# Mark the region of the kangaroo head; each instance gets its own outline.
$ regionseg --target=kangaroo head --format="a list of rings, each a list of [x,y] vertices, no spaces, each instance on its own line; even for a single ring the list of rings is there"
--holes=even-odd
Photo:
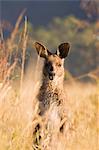
[[[46,76],[51,80],[53,80],[55,77],[58,78],[62,76],[64,76],[64,58],[66,58],[68,54],[70,46],[70,44],[68,43],[63,43],[58,46],[58,48],[55,53],[51,53],[46,47],[41,44],[37,42],[35,42],[35,45],[34,43],[36,49],[39,56],[45,58],[44,66],[43,68],[43,72],[44,76]]]

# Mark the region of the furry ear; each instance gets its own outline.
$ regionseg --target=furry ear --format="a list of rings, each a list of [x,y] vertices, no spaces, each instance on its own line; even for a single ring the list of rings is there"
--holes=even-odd
[[[34,45],[35,49],[36,47],[37,52],[41,58],[42,57],[45,58],[49,55],[51,55],[51,52],[48,51],[47,48],[38,42],[35,42]]]
[[[70,47],[70,44],[68,43],[63,43],[58,46],[58,50],[57,50],[56,54],[62,59],[66,57],[67,57]]]

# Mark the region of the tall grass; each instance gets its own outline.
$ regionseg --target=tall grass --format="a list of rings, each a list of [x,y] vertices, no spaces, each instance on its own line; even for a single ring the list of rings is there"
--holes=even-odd
[[[26,74],[24,76],[24,65],[26,48],[27,38],[27,24],[26,22],[24,30],[22,34],[24,38],[22,47],[23,52],[22,59],[22,67],[20,73],[22,77],[19,78],[20,82],[13,81],[11,77],[13,73],[17,66],[17,59],[18,61],[17,54],[14,61],[15,62],[8,66],[8,55],[10,55],[13,48],[15,46],[17,51],[19,45],[15,45],[14,39],[18,31],[18,28],[24,12],[23,12],[19,18],[11,37],[9,40],[3,41],[3,49],[0,49],[0,53],[2,50],[4,53],[4,47],[6,47],[8,51],[5,54],[0,56],[0,72],[1,70],[0,77],[0,150],[59,150],[98,150],[98,135],[99,127],[98,129],[99,124],[98,120],[99,110],[99,90],[98,92],[99,84],[99,79],[93,72],[89,75],[92,79],[93,77],[97,84],[87,83],[82,83],[77,81],[72,78],[72,80],[68,85],[68,82],[64,84],[64,89],[67,97],[66,102],[66,119],[65,117],[66,124],[65,129],[63,134],[59,133],[56,137],[56,128],[52,131],[48,128],[46,126],[48,118],[47,117],[51,110],[43,117],[38,116],[38,101],[36,97],[38,91],[40,86],[41,80],[41,75],[38,71],[38,67],[42,67],[41,66],[38,59],[36,67],[27,67],[29,68]],[[35,127],[39,122],[41,126],[40,130],[38,130],[33,134]],[[19,44],[22,38],[20,35]],[[41,140],[39,140],[39,136],[41,136]],[[36,140],[36,143],[32,142]],[[21,88],[21,93],[20,91]]]

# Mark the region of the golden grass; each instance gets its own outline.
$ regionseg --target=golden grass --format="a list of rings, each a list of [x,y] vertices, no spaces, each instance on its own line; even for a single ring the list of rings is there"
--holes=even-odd
[[[39,88],[39,82],[35,81],[34,82],[34,74],[32,74],[33,76],[29,78],[25,78],[24,85],[23,83],[23,88],[20,95],[18,88],[13,88],[12,85],[6,83],[2,88],[2,84],[1,86],[0,91],[0,140],[0,149],[3,150],[26,150],[41,149],[43,150],[45,146],[46,148],[44,149],[59,150],[98,150],[98,112],[99,98],[98,87],[97,85],[78,83],[76,82],[70,85],[65,85],[66,95],[67,95],[66,106],[65,105],[67,114],[66,123],[66,124],[64,132],[64,136],[60,133],[56,139],[55,137],[55,133],[53,130],[52,137],[51,136],[52,140],[51,144],[49,144],[49,133],[50,133],[49,129],[46,129],[45,126],[47,119],[47,114],[45,117],[41,118],[37,115],[38,109],[38,102],[36,99],[36,95]],[[38,122],[40,122],[42,127],[40,132],[40,134],[38,129],[37,134],[33,137],[33,130],[35,126]],[[40,142],[38,137],[38,147],[37,149],[34,143],[33,145],[33,139],[37,138],[41,133],[42,137],[42,139]],[[33,73],[32,70],[29,74]],[[37,74],[38,76],[38,71]]]

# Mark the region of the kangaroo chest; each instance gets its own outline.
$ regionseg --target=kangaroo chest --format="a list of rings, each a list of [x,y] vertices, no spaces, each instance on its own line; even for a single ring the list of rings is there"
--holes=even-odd
[[[52,86],[54,85],[50,84],[45,86],[42,85],[40,89],[39,96],[38,94],[38,98],[41,104],[42,102],[45,107],[47,106],[49,106],[53,103],[56,103],[58,106],[62,101],[62,96],[63,94],[62,89],[57,88],[59,87],[54,87]]]

